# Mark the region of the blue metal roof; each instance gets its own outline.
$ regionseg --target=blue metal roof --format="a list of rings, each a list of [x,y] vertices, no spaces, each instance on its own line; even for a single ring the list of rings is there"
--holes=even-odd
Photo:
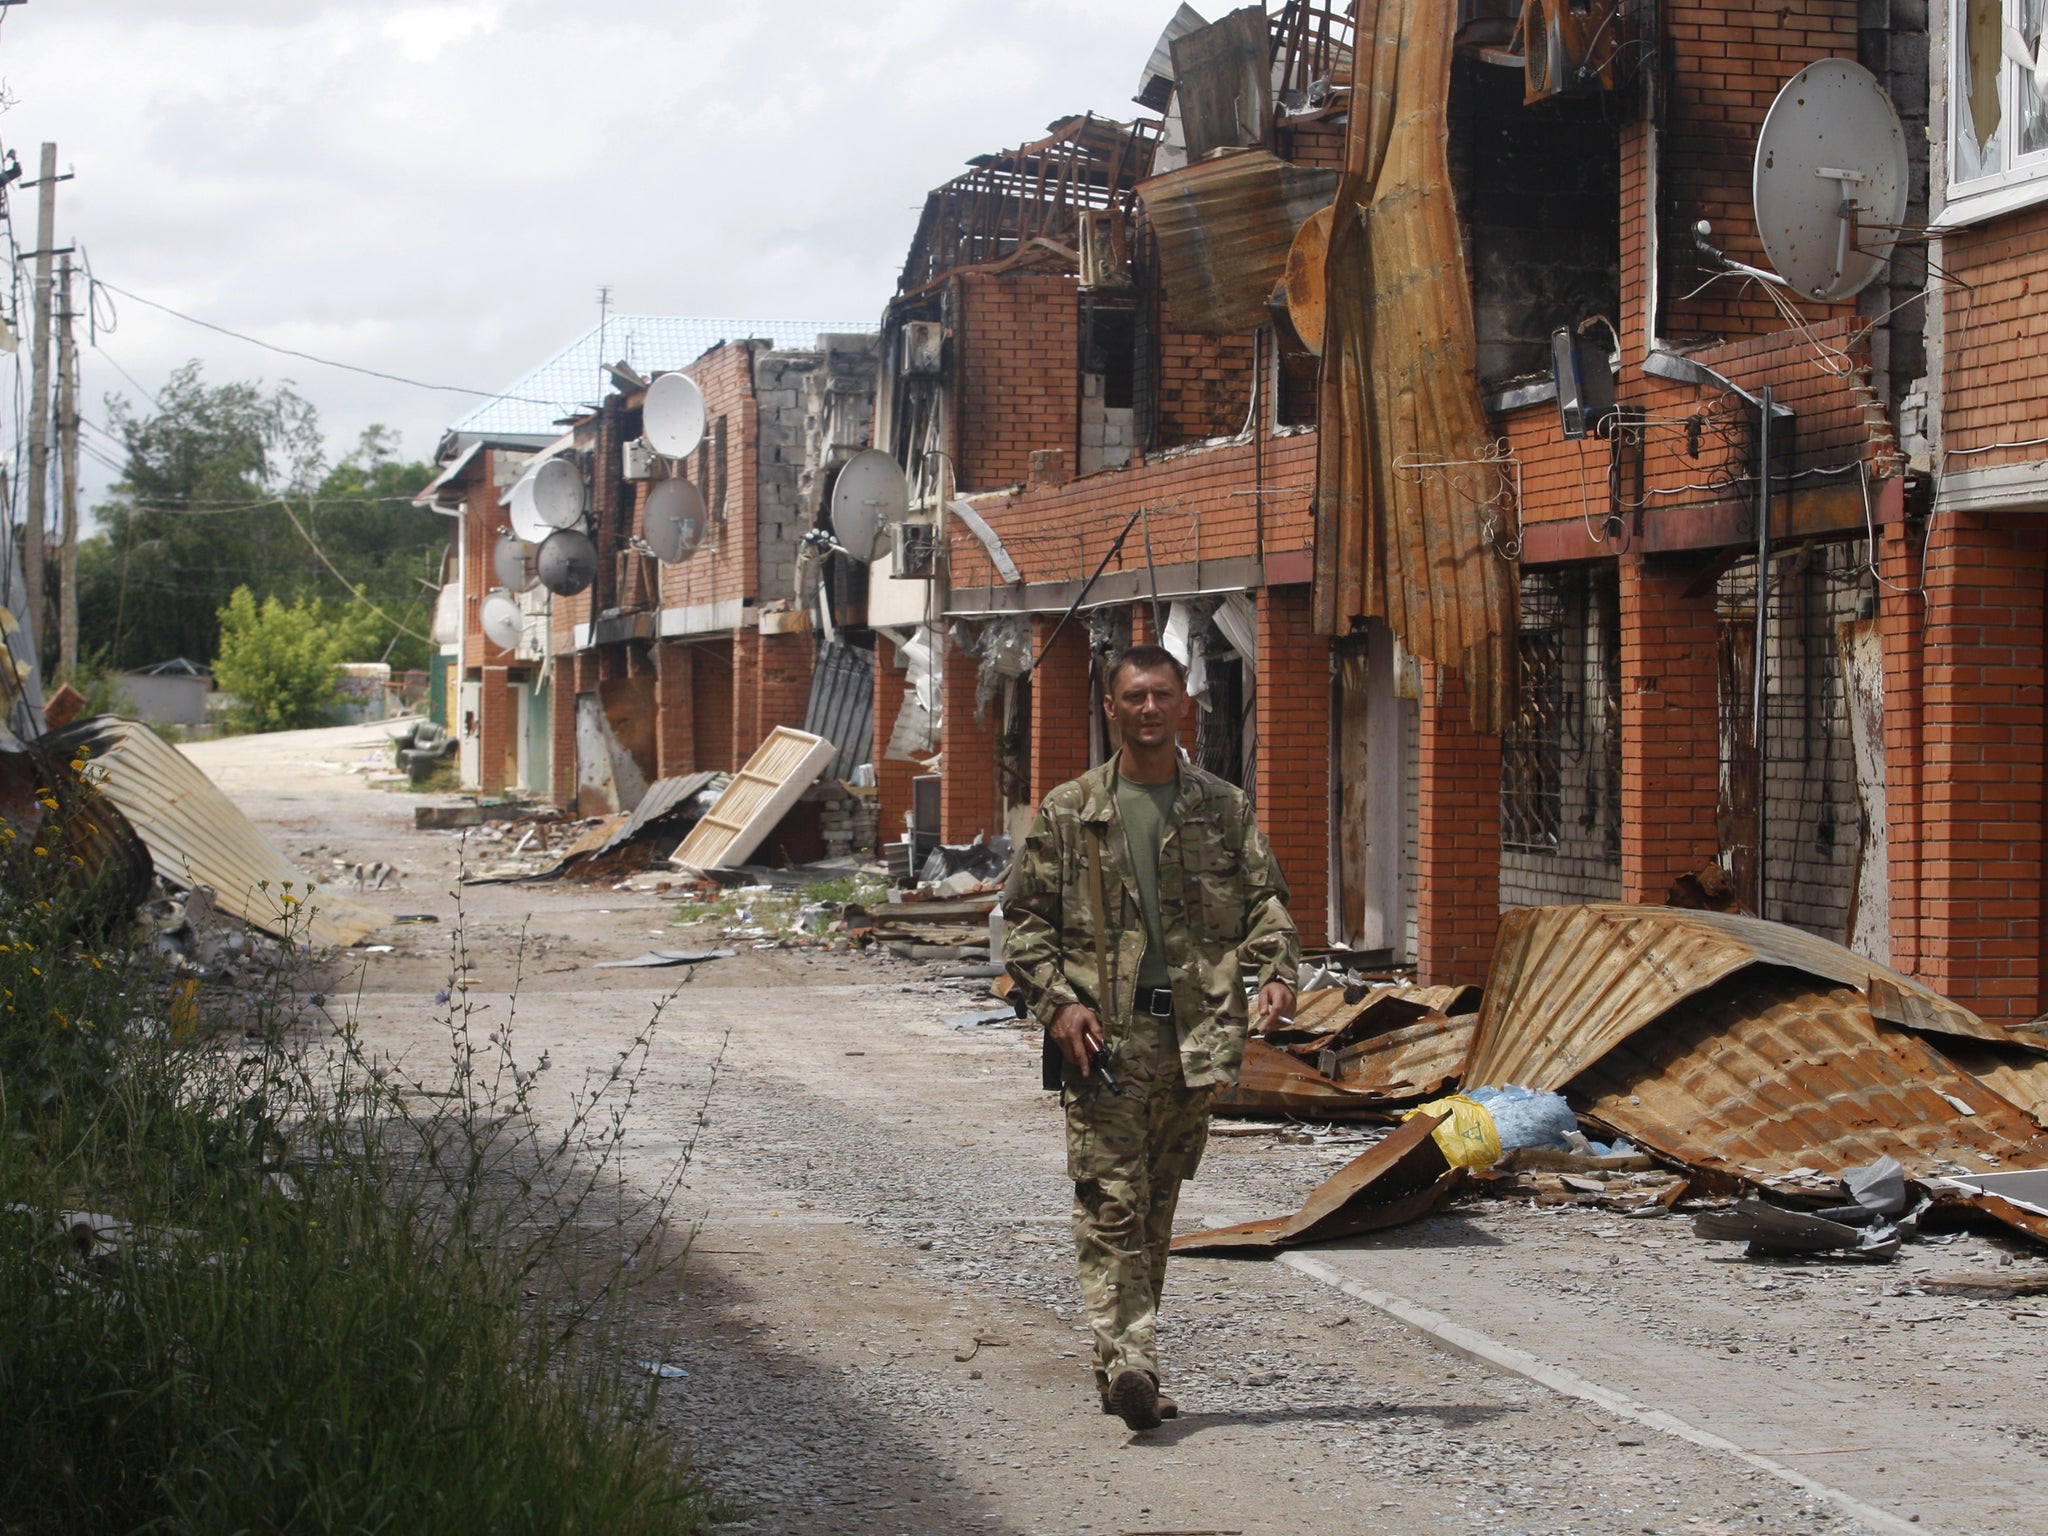
[[[776,320],[620,314],[609,317],[507,388],[503,396],[484,402],[454,424],[454,432],[487,435],[556,435],[558,418],[594,407],[611,386],[604,365],[624,361],[642,375],[684,367],[724,340],[761,339],[780,349],[808,349],[825,333],[871,334],[877,328],[873,321]]]

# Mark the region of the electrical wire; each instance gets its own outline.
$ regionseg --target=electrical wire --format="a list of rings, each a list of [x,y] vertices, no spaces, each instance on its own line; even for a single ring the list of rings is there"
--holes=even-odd
[[[390,614],[350,583],[348,579],[328,557],[285,499],[280,496],[278,504],[320,561],[350,594],[353,599],[363,603],[387,623],[391,624],[398,630],[428,644],[433,643],[430,637],[410,628],[407,624],[392,618]]]
[[[283,346],[189,314],[96,277],[91,284],[196,326],[281,355],[292,357],[319,365],[434,392],[461,394],[489,401],[503,401],[562,407],[565,402],[448,384],[434,383],[324,357],[301,350]]]

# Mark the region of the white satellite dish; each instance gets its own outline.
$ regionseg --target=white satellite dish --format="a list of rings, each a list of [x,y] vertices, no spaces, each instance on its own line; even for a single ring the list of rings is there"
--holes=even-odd
[[[516,482],[507,496],[506,509],[513,532],[522,540],[532,545],[547,539],[552,527],[541,518],[534,497],[534,485],[532,475],[526,475]]]
[[[556,456],[541,463],[532,475],[532,498],[538,518],[550,528],[560,529],[574,526],[582,518],[584,499],[583,479],[576,464],[570,459]]]
[[[1805,67],[1785,84],[1771,105],[1759,135],[1753,178],[1753,199],[1758,236],[1776,271],[1792,289],[1810,298],[1833,304],[1851,297],[1877,277],[1889,259],[1906,206],[1908,165],[1904,130],[1894,106],[1874,76],[1851,60],[1827,58]]]
[[[523,615],[515,598],[505,590],[492,590],[485,596],[481,605],[480,621],[483,632],[492,644],[504,650],[515,650],[523,627]]]
[[[535,546],[509,532],[500,533],[493,552],[493,571],[500,585],[515,594],[530,591],[536,583]]]
[[[550,533],[540,546],[536,558],[539,580],[550,592],[562,595],[574,595],[587,589],[593,583],[598,567],[598,554],[592,540],[579,529],[561,529]]]
[[[702,543],[706,525],[706,510],[702,495],[691,482],[677,477],[656,482],[650,490],[644,510],[643,538],[658,560],[667,563],[676,563],[688,558]]]
[[[872,560],[877,538],[883,526],[902,521],[908,511],[908,486],[903,472],[892,456],[878,449],[867,449],[850,459],[840,470],[834,482],[829,511],[833,532],[839,544],[855,559],[864,562]]]
[[[707,417],[703,395],[695,381],[685,374],[669,372],[654,380],[647,388],[642,411],[643,438],[658,454],[671,459],[685,458],[696,450],[704,439]]]

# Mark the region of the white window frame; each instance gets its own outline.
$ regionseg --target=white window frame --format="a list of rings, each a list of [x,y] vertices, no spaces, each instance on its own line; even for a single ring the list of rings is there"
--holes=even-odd
[[[1945,225],[1972,224],[2048,200],[2048,147],[2015,159],[2009,145],[2016,134],[2023,87],[2018,66],[2002,54],[1999,78],[2000,132],[2006,141],[2007,166],[2003,170],[1961,181],[1957,172],[1959,150],[1966,127],[1959,118],[1967,112],[1968,89],[1963,76],[1967,55],[1966,18],[1968,0],[1945,0],[1946,56],[1943,72],[1944,192],[1938,222]],[[2025,0],[2002,0],[2003,23],[2016,28],[2021,25]],[[2044,46],[2048,46],[2048,28],[2044,28]]]

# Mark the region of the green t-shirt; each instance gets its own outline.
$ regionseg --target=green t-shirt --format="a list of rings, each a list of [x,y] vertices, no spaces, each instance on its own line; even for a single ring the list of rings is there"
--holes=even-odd
[[[1179,795],[1178,779],[1156,784],[1136,783],[1118,774],[1116,794],[1118,811],[1126,834],[1148,941],[1136,984],[1142,988],[1162,988],[1170,985],[1158,892],[1159,861],[1166,824]]]

